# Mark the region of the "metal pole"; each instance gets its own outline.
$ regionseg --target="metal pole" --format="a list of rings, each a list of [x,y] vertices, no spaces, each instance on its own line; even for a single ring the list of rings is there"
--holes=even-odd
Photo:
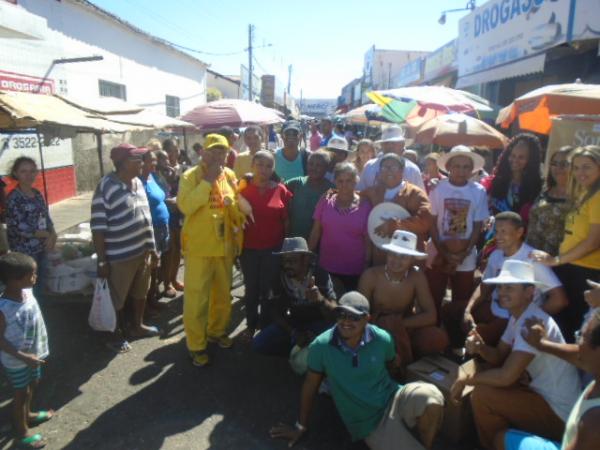
[[[104,175],[104,170],[102,154],[103,143],[102,140],[102,133],[96,133],[97,145],[97,153],[99,162],[100,176],[103,177]]]
[[[40,158],[40,165],[42,173],[43,186],[44,190],[44,197],[46,201],[47,204],[49,204],[47,184],[46,178],[44,161],[43,154],[43,150],[41,137],[38,129],[36,127],[36,133],[37,137],[39,154]]]
[[[249,77],[248,81],[249,95],[249,101],[253,101],[253,28],[254,28],[252,24],[249,24],[248,29],[248,57],[249,55],[248,69]]]

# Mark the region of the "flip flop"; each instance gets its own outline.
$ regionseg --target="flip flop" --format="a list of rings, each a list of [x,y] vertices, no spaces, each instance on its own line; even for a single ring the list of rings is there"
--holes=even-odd
[[[132,348],[130,344],[125,340],[124,341],[118,342],[107,342],[106,344],[107,348],[108,348],[116,353],[120,354],[129,352]]]
[[[147,326],[147,328],[144,332],[140,334],[134,333],[129,333],[130,338],[144,338],[151,337],[160,336],[161,332],[159,328],[155,326]]]
[[[37,412],[37,414],[34,419],[29,421],[31,425],[38,425],[42,423],[46,422],[52,419],[54,415],[54,411],[52,410],[41,410]]]
[[[37,449],[45,447],[46,443],[43,438],[41,434],[34,434],[34,435],[26,437],[20,440],[16,443],[17,448],[30,449]]]

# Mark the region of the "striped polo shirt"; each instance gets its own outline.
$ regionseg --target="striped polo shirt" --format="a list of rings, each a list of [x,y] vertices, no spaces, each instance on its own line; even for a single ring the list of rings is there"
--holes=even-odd
[[[111,261],[126,260],[140,255],[147,251],[155,250],[155,244],[153,232],[151,215],[145,189],[140,179],[136,177],[132,181],[132,190],[113,172],[102,178],[94,193],[91,209],[91,230],[104,233],[105,246],[107,259]]]

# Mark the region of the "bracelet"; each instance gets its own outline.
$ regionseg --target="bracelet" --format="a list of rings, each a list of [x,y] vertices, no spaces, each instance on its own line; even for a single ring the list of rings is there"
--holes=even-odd
[[[307,427],[303,426],[299,421],[296,421],[295,426],[295,428],[299,431],[303,432],[307,431]]]

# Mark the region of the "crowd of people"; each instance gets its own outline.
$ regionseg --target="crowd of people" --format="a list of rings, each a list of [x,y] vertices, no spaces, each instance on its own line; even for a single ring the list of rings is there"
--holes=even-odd
[[[296,371],[306,374],[295,425],[276,424],[269,433],[294,445],[308,430],[313,400],[317,392],[329,392],[353,440],[363,440],[372,449],[430,449],[442,423],[445,401],[460,401],[466,386],[472,386],[471,402],[479,443],[483,449],[596,449],[600,440],[600,247],[600,146],[562,147],[548,158],[547,177],[542,178],[543,147],[535,134],[517,133],[490,168],[481,153],[462,144],[439,154],[406,149],[403,128],[394,124],[383,129],[378,140],[353,139],[328,118],[306,127],[292,119],[283,125],[280,138],[254,125],[242,131],[244,151],[236,151],[237,132],[227,127],[206,135],[202,144],[193,145],[200,162],[192,164],[174,140],[150,141],[144,148],[122,143],[110,151],[115,170],[100,180],[91,204],[91,228],[98,261],[98,277],[107,279],[119,324],[106,345],[119,354],[130,350],[129,339],[158,335],[162,331],[148,322],[161,313],[160,296],[173,297],[183,290],[183,319],[187,348],[193,366],[209,366],[209,342],[228,350],[234,343],[229,333],[233,266],[243,271],[246,328],[239,338],[259,354],[289,357]],[[42,195],[32,187],[38,170],[34,160],[24,157],[16,159],[10,175],[18,185],[5,199],[9,252],[0,258],[0,277],[5,286],[0,303],[0,360],[15,391],[15,428],[22,445],[38,448],[45,441],[28,426],[52,418],[52,411],[30,412],[30,400],[48,351],[44,322],[35,299],[42,292],[47,253],[56,243],[56,233]],[[474,374],[460,373],[447,400],[436,386],[423,382],[404,383],[407,366],[425,355],[441,354],[476,357],[482,367]],[[184,267],[183,282],[176,279],[182,255]],[[270,150],[270,140],[283,145]]]

